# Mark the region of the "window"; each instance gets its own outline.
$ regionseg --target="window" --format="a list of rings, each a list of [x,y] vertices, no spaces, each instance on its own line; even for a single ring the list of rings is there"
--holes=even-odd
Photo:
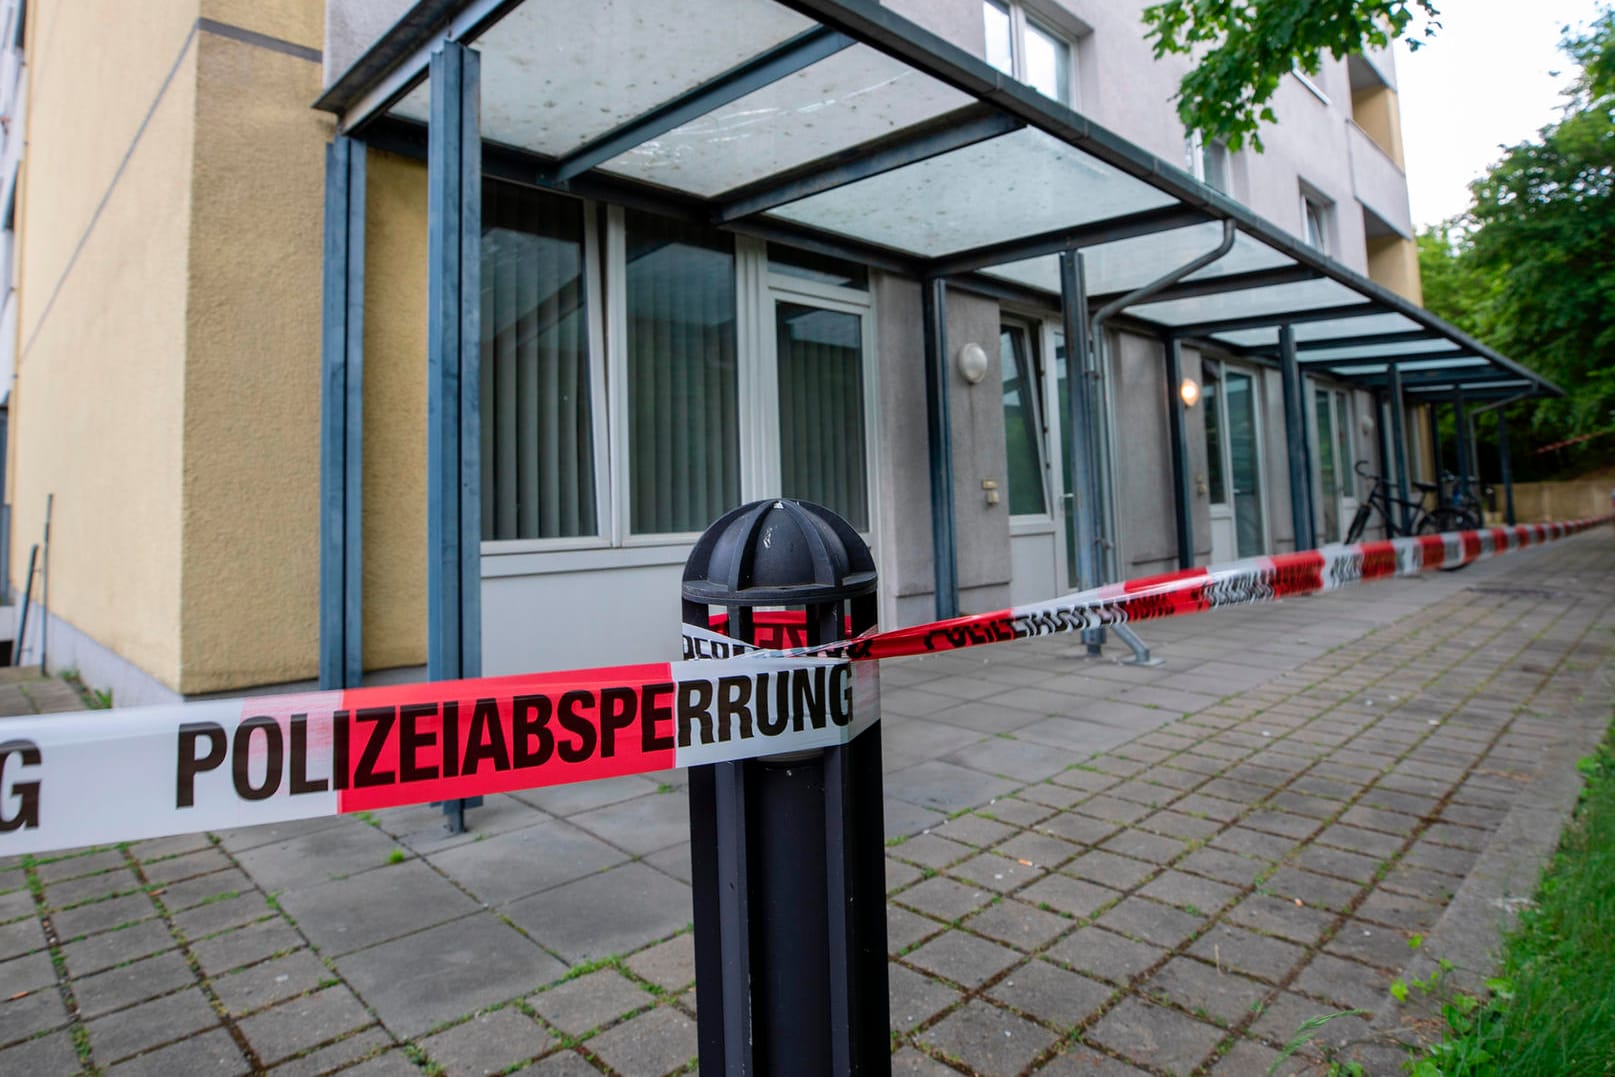
[[[1010,515],[1042,515],[1047,513],[1045,474],[1042,462],[1043,426],[1039,412],[1040,395],[1027,327],[1015,323],[1001,326],[1000,343],[1001,386],[1006,435],[1008,500]]]
[[[626,214],[626,321],[629,526],[635,534],[698,532],[740,502],[735,261],[732,237],[650,214],[631,211]]]
[[[1220,140],[1205,141],[1198,131],[1187,136],[1185,145],[1187,168],[1195,178],[1224,193],[1231,193],[1230,156],[1225,143]]]
[[[778,301],[775,308],[781,495],[819,503],[841,514],[859,531],[869,531],[863,357],[863,321],[859,314],[794,302]]]
[[[1302,231],[1302,238],[1309,245],[1322,252],[1327,253],[1331,247],[1328,241],[1330,210],[1326,200],[1303,189],[1300,200]]]
[[[481,371],[483,540],[567,538],[598,534],[593,392],[584,270],[583,204],[566,198],[490,181],[485,185],[482,253]]]
[[[987,62],[997,69],[1027,84],[1046,96],[1063,104],[1072,105],[1074,50],[1071,41],[1027,12],[1022,5],[1012,1],[982,0]]]

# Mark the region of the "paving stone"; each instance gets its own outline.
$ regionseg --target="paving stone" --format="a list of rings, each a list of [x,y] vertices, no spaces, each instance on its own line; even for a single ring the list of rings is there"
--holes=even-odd
[[[1187,844],[1181,840],[1149,833],[1138,829],[1128,829],[1105,842],[1102,847],[1105,851],[1117,853],[1162,866],[1167,865],[1187,850]]]
[[[1381,859],[1391,856],[1401,848],[1404,839],[1396,836],[1338,823],[1324,829],[1316,838],[1318,842]]]
[[[271,1070],[274,1077],[317,1077],[372,1055],[379,1054],[396,1042],[381,1027],[371,1027],[278,1065]]]
[[[1083,847],[1053,836],[1024,830],[995,848],[995,852],[1014,859],[1024,859],[1041,868],[1057,868],[1083,851]]]
[[[1279,861],[1295,849],[1297,843],[1294,839],[1278,835],[1266,833],[1235,825],[1219,833],[1211,842],[1212,847],[1270,861]]]
[[[920,834],[892,848],[890,855],[931,869],[939,870],[977,854],[972,846],[947,840],[932,834]]]
[[[885,874],[886,888],[888,895],[901,889],[924,877],[924,872],[913,866],[888,856],[885,861]]]
[[[1445,905],[1449,903],[1461,884],[1463,879],[1435,871],[1410,865],[1400,864],[1384,876],[1381,884],[1383,888],[1402,892]]]
[[[30,918],[0,927],[0,961],[44,949],[47,943],[42,926],[37,919]]]
[[[1101,915],[1096,922],[1101,926],[1130,937],[1170,949],[1176,948],[1202,927],[1206,920],[1205,916],[1193,915],[1141,897],[1128,897]]]
[[[950,874],[999,893],[1009,893],[1043,876],[1046,872],[1038,867],[1022,864],[1017,860],[991,853],[981,853],[967,861],[948,869]]]
[[[1327,952],[1395,972],[1406,968],[1414,954],[1409,945],[1409,933],[1361,920],[1353,919],[1345,922],[1325,947]]]
[[[1291,860],[1294,865],[1316,872],[1354,881],[1366,881],[1372,879],[1381,865],[1377,858],[1320,845],[1309,844],[1301,849]]]
[[[1372,1012],[1385,1004],[1389,986],[1394,977],[1393,973],[1373,968],[1327,954],[1318,954],[1312,958],[1294,982],[1293,989],[1327,999],[1342,1007],[1364,1009]]]
[[[1045,962],[1034,960],[1014,970],[987,992],[990,996],[1019,1010],[1061,1028],[1073,1028],[1087,1020],[1105,1004],[1114,992],[1112,987]]]
[[[66,1030],[45,1036],[26,1040],[0,1051],[0,1073],[27,1075],[31,1077],[63,1077],[80,1073],[81,1069],[71,1035]]]
[[[945,922],[954,922],[987,905],[994,897],[993,892],[978,886],[971,886],[949,878],[938,876],[924,881],[897,895],[894,900]]]
[[[1415,897],[1375,888],[1354,912],[1357,917],[1409,931],[1427,931],[1435,925],[1444,911],[1444,906]]]
[[[696,1023],[677,1009],[662,1006],[601,1034],[588,1042],[587,1048],[624,1077],[659,1077],[682,1065],[697,1054]]]
[[[346,879],[287,890],[277,899],[311,941],[326,953],[340,956],[420,928],[443,922],[478,908],[477,903],[420,861],[414,860]]]
[[[319,882],[347,878],[361,871],[388,866],[389,855],[398,845],[392,837],[377,827],[352,818],[341,820],[340,825],[324,827],[239,852],[237,858],[242,868],[268,893],[295,888],[306,889]]]
[[[519,799],[556,816],[567,817],[618,802],[657,792],[659,784],[642,776],[625,776],[524,791],[514,794]]]
[[[908,1031],[955,1004],[962,994],[941,981],[914,971],[900,964],[891,963],[888,970],[889,990],[889,1015],[892,1028],[901,1031]]]
[[[1340,1014],[1340,1008],[1332,1004],[1312,1000],[1290,992],[1281,992],[1268,1003],[1248,1031],[1281,1048],[1293,1039],[1310,1031],[1310,1038],[1315,1047],[1308,1052],[1316,1054],[1316,1048],[1339,1050],[1365,1037],[1368,1033],[1367,1023],[1359,1018]],[[1309,1030],[1303,1027],[1324,1017],[1329,1019]]]
[[[1221,830],[1221,825],[1211,820],[1200,818],[1172,810],[1158,811],[1142,820],[1137,825],[1143,829],[1185,841],[1204,841]]]
[[[1063,812],[1038,823],[1037,830],[1076,843],[1087,845],[1096,845],[1120,831],[1120,825],[1073,813]]]
[[[1252,885],[1256,876],[1264,872],[1268,865],[1264,862],[1225,850],[1210,848],[1202,848],[1189,854],[1174,865],[1175,870],[1183,871],[1210,878],[1232,886],[1243,888]]]
[[[1335,921],[1335,914],[1319,909],[1295,905],[1293,901],[1257,894],[1244,899],[1225,915],[1228,921],[1266,934],[1275,935],[1309,946],[1319,941]]]
[[[1480,856],[1476,850],[1439,845],[1422,839],[1410,847],[1402,857],[1402,864],[1425,868],[1456,876],[1466,876]]]
[[[612,845],[636,855],[642,855],[688,840],[690,835],[688,810],[681,798],[655,794],[624,801],[572,816],[569,822]]]
[[[685,933],[672,939],[632,955],[625,962],[630,971],[670,992],[677,992],[695,982],[694,933]]]
[[[961,924],[972,931],[989,937],[1026,952],[1031,952],[1043,946],[1073,926],[1072,920],[1033,907],[1012,898],[990,905]]]
[[[218,1024],[219,1020],[200,989],[190,989],[166,996],[89,1021],[86,1026],[96,1061],[104,1065]]]
[[[578,1036],[654,1003],[655,997],[613,969],[601,969],[578,978],[560,983],[542,992],[529,997],[528,1002],[546,1021],[568,1035]]]
[[[924,1055],[911,1047],[905,1047],[893,1056],[891,1064],[892,1073],[901,1077],[956,1077],[957,1071]]]
[[[200,939],[277,915],[276,910],[268,904],[264,894],[255,889],[235,896],[204,904],[173,915],[172,922],[187,939]]]
[[[1078,1046],[1052,1060],[1045,1066],[1037,1071],[1038,1077],[1143,1077],[1145,1071],[1089,1048]]]
[[[339,984],[305,996],[295,998],[237,1021],[237,1025],[262,1062],[270,1065],[373,1023],[373,1019],[350,990]]]
[[[1050,949],[1046,956],[1075,970],[1105,980],[1123,985],[1165,957],[1168,951],[1156,946],[1128,939],[1096,927],[1086,927],[1065,938]]]
[[[53,985],[38,987],[20,997],[8,997],[0,1003],[0,1042],[19,1039],[68,1024],[69,1015],[59,990]]]
[[[933,829],[932,833],[946,839],[982,848],[993,846],[1019,833],[1017,828],[972,813],[961,816]]]
[[[888,952],[894,955],[902,953],[922,940],[941,930],[943,925],[898,906],[887,905],[887,942]]]
[[[127,851],[142,862],[152,862],[209,848],[212,843],[206,833],[192,833],[151,839],[131,844]]]
[[[24,888],[0,895],[0,922],[9,922],[36,914],[36,905],[32,894]]]
[[[1281,1060],[1280,1052],[1254,1041],[1243,1039],[1238,1041],[1212,1066],[1210,1073],[1219,1077],[1247,1077],[1260,1074],[1269,1077],[1299,1077],[1313,1066],[1306,1058],[1293,1056]]]
[[[57,980],[55,968],[48,951],[42,950],[0,963],[0,999],[25,991],[54,986]],[[0,1042],[4,1042],[4,1038],[0,1036]]]
[[[1247,805],[1201,792],[1194,792],[1173,803],[1173,809],[1193,816],[1200,816],[1224,823],[1231,822],[1245,814],[1247,810]]]
[[[51,920],[58,938],[64,942],[96,933],[155,918],[159,910],[145,894],[135,893],[51,913]]]
[[[1252,1014],[1271,989],[1270,985],[1185,957],[1174,957],[1142,985],[1141,991],[1150,996],[1163,995],[1182,1008],[1224,1028],[1234,1026]]]
[[[950,813],[984,804],[995,797],[1003,796],[1015,790],[1021,784],[1013,780],[995,777],[945,761],[929,761],[886,775],[885,788],[887,795],[939,811]]]
[[[1064,873],[1119,890],[1129,890],[1139,885],[1159,870],[1158,866],[1102,850],[1095,850],[1079,857],[1064,867]]]
[[[1223,1034],[1211,1025],[1183,1016],[1171,1010],[1129,997],[1105,1015],[1087,1034],[1087,1039],[1141,1063],[1180,1074],[1186,1074],[1195,1069],[1210,1057]]]
[[[150,884],[162,885],[234,866],[223,851],[210,847],[199,851],[142,865],[143,870]]]
[[[1193,913],[1209,915],[1215,913],[1238,898],[1242,892],[1239,888],[1175,870],[1168,870],[1143,886],[1137,893]]]
[[[512,1006],[494,1012],[477,1014],[471,1020],[418,1042],[433,1061],[444,1067],[448,1073],[473,1075],[502,1074],[513,1065],[542,1054],[553,1042],[551,1036],[534,1020]]]
[[[230,1034],[222,1028],[198,1036],[194,1036],[111,1067],[107,1072],[114,1077],[171,1077],[176,1074],[225,1077],[248,1073],[250,1068]]]
[[[176,943],[167,926],[162,921],[152,920],[116,931],[106,932],[63,946],[62,951],[69,974],[75,977],[84,976],[161,951],[175,948]]]
[[[967,987],[977,987],[1022,959],[1016,952],[998,944],[957,930],[950,930],[908,954],[905,960],[911,964]]]
[[[979,808],[978,814],[1016,826],[1032,826],[1049,817],[1052,810],[1049,806],[1011,797],[1012,798],[999,798]]]
[[[969,1002],[920,1035],[921,1040],[948,1057],[961,1060],[978,1072],[997,1074],[1011,1074],[1019,1072],[1056,1040],[1052,1033],[1013,1014],[977,999]]]
[[[311,950],[302,949],[285,956],[266,961],[241,971],[228,974],[211,980],[212,987],[219,1000],[232,1015],[249,1013],[287,998],[314,990],[323,983],[336,977]]]
[[[170,951],[97,974],[76,979],[73,984],[74,995],[82,1018],[89,1019],[195,983],[197,979],[180,952]]]
[[[341,975],[374,1010],[388,1028],[400,1037],[412,1037],[455,1017],[523,995],[565,973],[565,966],[486,912],[336,959]]]
[[[950,754],[949,760],[985,773],[1007,778],[1022,783],[1046,779],[1085,759],[1089,752],[1055,747],[1029,740],[1012,740],[1001,737],[993,737]],[[1037,720],[1036,716],[1028,716],[1026,722],[1016,725],[1028,725]]]
[[[303,946],[303,937],[283,919],[277,918],[251,924],[192,944],[191,949],[204,973],[211,977],[218,977],[229,971],[258,961],[280,952]]]
[[[1300,899],[1308,905],[1344,912],[1362,889],[1361,884],[1333,878],[1290,867],[1282,867],[1262,883],[1262,890],[1275,896],[1288,899]]]
[[[1120,899],[1123,894],[1112,889],[1062,874],[1053,874],[1031,885],[1017,895],[1021,900],[1078,918],[1088,918],[1103,907]]]
[[[1132,801],[1124,800],[1104,792],[1075,806],[1076,811],[1100,820],[1118,823],[1135,823],[1152,813],[1152,807]]]
[[[35,870],[40,880],[48,889],[51,884],[88,875],[106,872],[113,869],[126,868],[127,862],[123,852],[114,848],[61,857],[39,863]]]
[[[1295,944],[1226,924],[1218,924],[1194,942],[1188,951],[1219,968],[1230,969],[1273,982],[1281,981],[1307,956],[1307,950]]]
[[[421,1070],[413,1064],[408,1054],[401,1050],[393,1050],[374,1057],[350,1069],[341,1071],[345,1077],[420,1077]]]
[[[257,889],[256,884],[243,872],[234,867],[151,888],[152,896],[159,898],[169,913],[177,913],[231,894],[243,894]]]

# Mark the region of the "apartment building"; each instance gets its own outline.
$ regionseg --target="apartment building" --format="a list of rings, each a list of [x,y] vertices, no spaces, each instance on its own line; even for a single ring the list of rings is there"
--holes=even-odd
[[[1049,596],[1082,585],[1338,539],[1359,494],[1351,463],[1410,478],[1430,469],[1428,409],[1555,389],[1420,309],[1390,54],[1355,57],[1285,81],[1262,155],[1188,138],[1170,102],[1183,66],[1151,59],[1135,5],[965,0],[629,0],[581,6],[546,0],[170,0],[133,9],[104,0],[29,10],[30,141],[18,205],[20,305],[10,487],[20,531],[33,534],[53,493],[52,658],[128,703],[300,682],[488,674],[666,658],[676,649],[680,569],[696,534],[729,506],[761,497],[798,496],[832,506],[869,538],[881,570],[881,621],[896,624]]]

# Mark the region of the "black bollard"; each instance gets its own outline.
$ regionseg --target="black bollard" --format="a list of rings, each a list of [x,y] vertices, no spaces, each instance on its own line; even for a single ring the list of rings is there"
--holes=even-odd
[[[845,746],[690,768],[689,779],[700,1068],[707,1074],[804,1076],[890,1074],[880,733],[878,721]],[[783,640],[813,644],[843,639],[875,626],[876,574],[871,553],[849,523],[824,507],[801,501],[773,500],[748,504],[723,516],[701,536],[687,562],[683,582],[684,622],[709,629],[714,606],[726,611],[720,629],[733,638],[769,647]]]

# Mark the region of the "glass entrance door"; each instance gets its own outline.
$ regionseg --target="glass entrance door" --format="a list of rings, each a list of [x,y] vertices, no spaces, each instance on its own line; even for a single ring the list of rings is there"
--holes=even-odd
[[[1203,399],[1207,438],[1208,490],[1211,506],[1213,561],[1218,562],[1264,554],[1268,547],[1263,493],[1262,452],[1257,381],[1252,375],[1226,364],[1205,362]]]
[[[1319,492],[1319,539],[1323,542],[1338,542],[1356,510],[1352,474],[1350,398],[1344,391],[1319,387],[1314,389],[1315,412],[1314,439],[1314,458],[1317,462],[1316,488]]]

